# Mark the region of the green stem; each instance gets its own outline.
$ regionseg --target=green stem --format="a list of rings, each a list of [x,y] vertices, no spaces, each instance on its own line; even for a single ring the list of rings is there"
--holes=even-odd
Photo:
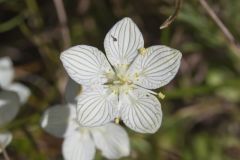
[[[24,19],[24,18],[23,14],[20,14],[15,17],[7,21],[0,24],[0,33],[8,31],[16,27],[22,23]]]

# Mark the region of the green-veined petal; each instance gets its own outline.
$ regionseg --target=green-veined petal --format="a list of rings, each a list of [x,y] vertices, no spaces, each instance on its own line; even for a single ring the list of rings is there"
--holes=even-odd
[[[175,76],[179,68],[182,55],[180,51],[165,46],[157,45],[158,46],[154,46],[147,48],[147,52],[144,54],[139,54],[138,56],[130,67],[128,71],[128,73],[130,76],[133,82],[134,83],[143,87],[150,89],[155,89],[165,85],[169,83]]]
[[[107,79],[110,74],[114,74],[114,73],[104,54],[99,50],[97,48],[85,45],[80,45],[69,48],[68,50],[67,50],[61,53],[61,60],[69,76],[78,83],[81,84],[85,85],[98,84],[102,84],[106,83],[108,79]]]
[[[118,99],[117,95],[112,92],[112,90],[103,86],[96,86],[91,89],[86,90],[85,92],[83,91],[78,98],[77,110],[78,116],[78,122],[83,126],[87,127],[91,127],[100,126],[105,124],[108,123],[114,119],[115,110],[114,107],[117,106],[118,100]]]
[[[147,93],[142,90],[136,89],[128,92],[128,94],[123,93],[120,97],[121,109],[121,117],[123,121],[128,127],[137,132],[144,133],[155,133],[159,128],[161,124],[162,120],[162,114],[161,105],[157,98],[151,94]]]
[[[140,31],[134,22],[129,18],[123,18],[123,19],[116,23],[107,34],[104,41],[104,46],[107,57],[111,64],[116,68],[119,67],[116,65],[122,65],[122,64],[126,65],[130,64],[137,55],[138,51],[138,49],[143,47],[144,46],[144,42],[143,37]]]
[[[62,148],[63,155],[65,160],[93,160],[95,155],[96,150],[95,147],[93,140],[91,138],[89,133],[85,133],[75,132],[75,133],[65,138],[64,141]]]
[[[118,159],[122,157],[127,156],[130,154],[130,150],[129,139],[127,133],[120,125],[116,125],[116,124],[111,123],[100,127],[95,127],[91,129],[90,130],[92,134],[95,144],[97,147],[97,148],[101,150],[103,156],[104,156],[109,159]]]

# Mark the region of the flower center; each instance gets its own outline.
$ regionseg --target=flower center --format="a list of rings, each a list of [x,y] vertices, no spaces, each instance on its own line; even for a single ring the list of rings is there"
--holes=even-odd
[[[104,84],[106,85],[111,89],[113,93],[117,94],[122,93],[128,93],[128,91],[132,89],[133,83],[130,79],[130,78],[127,74],[127,70],[129,66],[125,64],[120,64],[122,65],[117,65],[116,70],[115,68],[115,73],[110,73],[112,72],[107,73],[108,81],[108,82]]]
[[[115,67],[115,72],[110,71],[106,73],[108,80],[108,82],[103,85],[105,85],[109,88],[111,89],[114,94],[128,94],[129,92],[130,91],[134,89],[138,89],[148,93],[151,94],[155,95],[160,98],[164,100],[165,96],[162,92],[158,92],[158,93],[146,88],[140,86],[133,83],[134,80],[138,81],[140,76],[138,72],[136,72],[130,79],[130,77],[127,73],[129,66],[125,64],[120,64],[122,65],[117,65],[116,69]],[[143,54],[146,52],[144,49],[142,54]]]

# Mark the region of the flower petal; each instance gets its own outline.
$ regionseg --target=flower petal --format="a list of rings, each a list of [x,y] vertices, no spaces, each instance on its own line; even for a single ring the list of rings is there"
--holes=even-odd
[[[82,89],[82,85],[80,85],[71,79],[70,80],[69,78],[67,83],[64,92],[65,90],[64,94],[65,100],[67,103],[76,103],[76,97]]]
[[[63,155],[65,160],[93,160],[95,155],[96,150],[93,141],[88,133],[85,133],[81,134],[81,132],[75,132],[74,134],[64,139],[64,141],[62,149]]]
[[[85,85],[98,84],[102,84],[107,82],[107,79],[109,74],[114,74],[114,73],[104,54],[99,50],[97,48],[85,45],[80,45],[73,47],[61,53],[61,60],[69,76],[78,83]]]
[[[7,91],[1,91],[0,94],[0,126],[1,126],[9,122],[14,119],[18,112],[20,107],[19,97],[18,96],[15,92]]]
[[[104,41],[104,46],[106,54],[108,58],[108,59],[113,66],[117,67],[117,65],[126,64],[126,65],[130,64],[137,55],[138,53],[138,49],[143,47],[144,46],[144,42],[143,37],[140,31],[134,22],[129,18],[123,18],[123,19],[116,23],[107,34]]]
[[[109,122],[114,119],[114,115],[115,111],[114,110],[114,106],[117,106],[118,99],[117,95],[112,92],[113,91],[108,88],[104,88],[104,86],[96,86],[91,90],[89,89],[82,93],[78,98],[78,107],[77,105],[78,111],[77,109],[78,117],[78,122],[82,125],[88,127],[93,127],[103,125]]]
[[[17,93],[20,99],[20,103],[23,104],[27,101],[30,95],[30,89],[24,85],[19,83],[13,83],[9,85],[7,89],[8,90],[13,91]]]
[[[9,85],[10,85],[14,77],[14,70],[12,62],[10,58],[6,57],[2,58],[0,60],[0,88],[5,88]]]
[[[12,134],[9,132],[3,132],[5,133],[0,133],[0,153],[9,145],[12,140]]]
[[[76,129],[77,127],[74,122],[73,120],[74,120],[76,113],[74,110],[75,109],[73,105],[65,105],[67,106],[61,105],[55,105],[55,106],[48,108],[44,113],[42,117],[41,123],[41,127],[47,132],[57,137],[65,137],[72,134]]]
[[[128,73],[132,78],[133,83],[149,89],[155,89],[165,85],[169,83],[175,76],[179,68],[182,55],[180,51],[165,46],[157,45],[158,46],[153,46],[148,48],[146,53],[144,54],[139,54],[139,56],[138,56],[130,67],[128,71]]]
[[[120,95],[121,111],[121,117],[124,123],[130,128],[135,131],[142,133],[155,133],[159,128],[161,124],[162,118],[162,114],[161,105],[157,98],[154,96],[142,90],[136,89],[132,90],[134,91],[129,91],[127,95],[124,93]]]
[[[118,159],[122,157],[127,156],[130,154],[130,150],[129,139],[127,133],[120,125],[116,125],[116,124],[111,123],[100,127],[95,127],[90,130],[92,134],[96,147],[102,151],[102,155],[109,159]]]

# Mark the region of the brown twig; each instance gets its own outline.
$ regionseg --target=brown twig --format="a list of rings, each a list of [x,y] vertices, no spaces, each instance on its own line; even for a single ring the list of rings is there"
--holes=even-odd
[[[7,152],[5,148],[0,144],[0,149],[2,150],[3,156],[5,160],[10,160],[10,159]]]
[[[6,160],[10,160],[10,158],[6,150],[4,148],[2,153],[3,153],[4,160],[5,159]]]
[[[182,4],[182,0],[176,0],[175,9],[174,13],[166,19],[162,25],[161,24],[160,29],[163,29],[169,26],[176,18],[180,10]]]
[[[63,40],[64,49],[68,48],[70,46],[71,42],[69,30],[67,26],[67,16],[65,10],[64,5],[62,0],[53,0],[54,2],[55,7],[57,12],[58,20],[59,18],[61,32]]]
[[[237,42],[232,34],[220,19],[209,5],[206,1],[207,0],[199,0],[199,1],[202,6],[206,11],[211,18],[214,22],[219,27],[226,39],[234,49],[235,51],[234,53],[238,56],[240,56],[240,44],[238,43]]]

